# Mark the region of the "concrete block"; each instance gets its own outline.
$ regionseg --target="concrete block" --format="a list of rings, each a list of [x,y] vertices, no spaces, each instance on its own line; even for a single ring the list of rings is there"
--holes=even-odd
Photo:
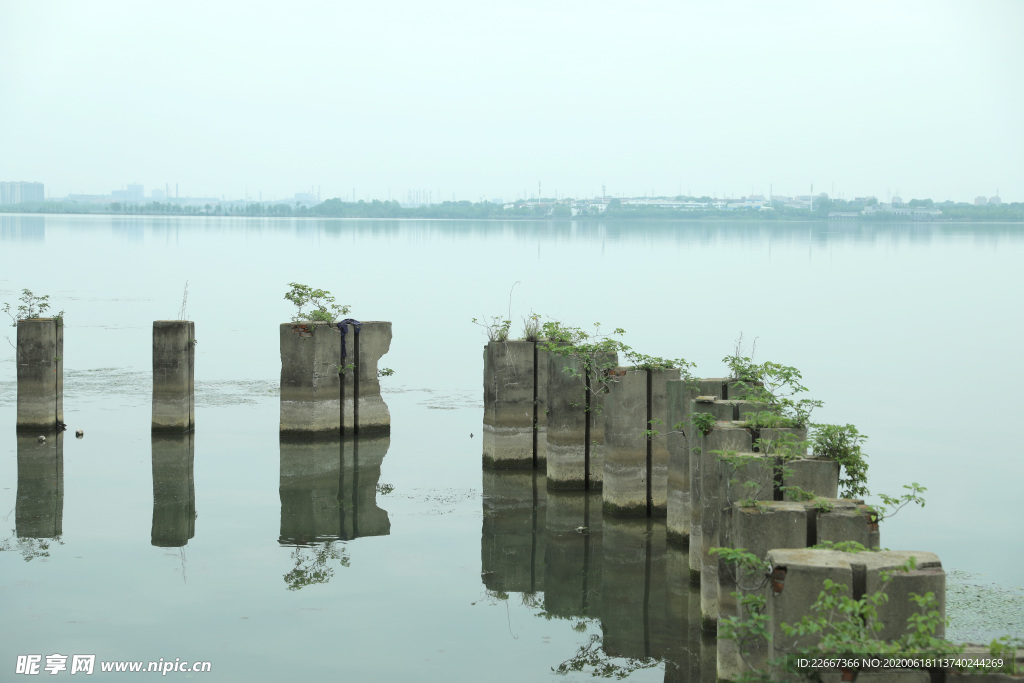
[[[666,649],[678,639],[666,626],[666,612],[665,607],[667,596],[665,558],[666,543],[664,522],[656,520],[620,518],[605,516],[604,525],[601,597],[601,624],[603,636],[603,650],[608,656],[641,659],[650,657],[661,658]]]
[[[194,429],[194,380],[195,328],[193,321],[153,321],[153,351],[152,356],[153,376],[151,428],[153,432],[186,432]]]
[[[190,433],[175,434],[153,434],[151,441],[151,451],[153,486],[153,511],[151,531],[151,545],[158,547],[184,547],[195,534],[196,506],[194,480],[194,435]]]
[[[859,501],[855,501],[851,506],[837,506],[830,510],[815,510],[816,532],[815,544],[827,542],[837,543],[845,541],[854,541],[870,549],[878,549],[880,545],[879,524],[875,521],[878,517]]]
[[[684,380],[671,380],[666,383],[667,411],[666,431],[668,432],[666,443],[669,453],[669,460],[666,525],[668,542],[688,548],[690,540],[691,492],[688,433],[690,403],[698,394],[700,387]]]
[[[666,426],[668,415],[666,381],[680,378],[678,370],[652,371],[628,368],[610,383],[604,406],[604,475],[603,488],[605,513],[622,516],[665,516],[667,511],[668,477],[668,460],[667,433],[672,425]]]
[[[486,589],[499,593],[518,592],[531,595],[545,590],[545,566],[547,493],[543,474],[533,470],[521,471],[507,471],[484,468],[482,472],[483,510],[481,541],[481,578]]]
[[[600,491],[554,491],[548,490],[547,495],[544,536],[544,610],[550,614],[562,618],[601,618],[602,558],[603,522]]]
[[[603,414],[605,395],[596,379],[591,379],[592,392],[587,391],[587,377],[582,363],[574,358],[560,356],[556,353],[547,353],[545,390],[547,419],[545,435],[546,449],[547,485],[550,490],[601,490],[603,481],[604,419]],[[599,360],[599,364],[616,362],[617,354],[611,354]]]
[[[789,636],[782,631],[781,623],[795,624],[811,612],[811,607],[817,599],[827,578],[843,587],[845,595],[854,598],[853,585],[854,573],[849,561],[852,554],[826,550],[796,549],[771,549],[766,556],[773,568],[769,586],[766,613],[771,620],[770,629],[772,637],[768,645],[767,661],[795,653],[804,648],[813,647],[819,640],[813,636]]]
[[[536,423],[534,431],[534,449],[535,459],[538,468],[546,469],[547,459],[547,440],[546,435],[547,429],[548,409],[547,404],[548,396],[547,385],[549,377],[548,367],[549,363],[549,352],[543,348],[541,344],[535,343],[536,358],[534,366],[535,370],[535,411]]]
[[[909,593],[924,595],[929,592],[934,593],[942,620],[935,636],[944,637],[945,603],[945,573],[938,557],[934,553],[919,551],[889,551],[852,553],[850,562],[855,570],[855,591],[860,590],[860,581],[863,580],[863,590],[866,595],[882,589],[890,598],[885,604],[878,607],[879,621],[885,625],[876,637],[887,640],[895,640],[907,632],[907,619],[913,614],[923,614],[924,610],[909,599]],[[913,557],[917,568],[909,571],[895,571]],[[892,577],[887,584],[884,580],[886,572]]]
[[[63,432],[54,431],[51,424],[51,431],[45,433],[46,441],[41,443],[36,433],[20,433],[16,434],[17,450],[17,489],[15,509],[15,533],[18,538],[55,538],[62,535],[63,504],[64,487],[63,476]]]
[[[360,537],[390,535],[390,523],[387,511],[379,507],[377,486],[380,479],[382,463],[390,444],[390,435],[315,439],[301,439],[285,436],[280,439],[280,479],[281,521],[279,541],[282,545],[306,545],[332,540],[352,540]]]
[[[698,565],[701,587],[703,624],[706,631],[712,632],[717,629],[718,607],[718,558],[711,554],[711,549],[721,545],[720,532],[722,513],[726,508],[724,475],[717,452],[751,452],[751,433],[745,428],[730,422],[718,422],[708,434],[697,433],[691,441],[691,458],[699,462],[700,489],[698,502],[690,509],[698,511],[701,523],[699,560]],[[694,552],[691,552],[691,570],[694,563]],[[695,401],[693,412],[699,412]],[[695,549],[691,534],[691,548]]]
[[[482,438],[484,466],[502,469],[530,469],[534,468],[535,412],[535,343],[527,341],[489,342],[484,349],[484,416]]]
[[[381,397],[378,376],[378,361],[389,350],[392,335],[390,321],[364,321],[358,334],[349,327],[345,337],[345,355],[342,359],[342,336],[335,324],[323,322],[307,323],[285,323],[280,326],[281,356],[281,407],[280,430],[283,435],[340,434],[344,425],[344,434],[369,436],[389,433],[390,415],[386,404]]]
[[[786,461],[783,465],[783,474],[782,479],[784,487],[799,487],[805,491],[816,496],[827,498],[836,498],[838,494],[839,465],[836,461],[820,459],[796,459]],[[787,491],[784,495],[784,500],[798,500],[797,496]]]
[[[63,424],[63,344],[64,326],[60,320],[53,318],[17,320],[16,362],[17,366],[17,409],[16,430],[52,430],[59,424]]]

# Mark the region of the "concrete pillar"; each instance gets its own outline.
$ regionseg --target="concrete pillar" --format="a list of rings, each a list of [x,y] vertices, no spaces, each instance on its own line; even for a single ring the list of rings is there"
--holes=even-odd
[[[195,328],[193,321],[153,321],[153,353],[152,358],[153,372],[152,417],[151,428],[153,432],[186,432],[194,429],[194,378]]]
[[[601,494],[595,491],[549,491],[546,498],[544,568],[544,608],[547,613],[560,618],[600,618],[601,608],[603,519],[601,509]]]
[[[587,391],[587,377],[582,363],[574,358],[561,356],[550,352],[547,356],[546,402],[547,422],[546,433],[547,485],[550,490],[600,490],[603,484],[604,412],[605,394],[596,378],[590,378],[592,390]],[[616,362],[617,354],[611,354],[597,361],[602,365]]]
[[[545,546],[547,493],[542,474],[535,471],[506,471],[484,468],[482,472],[483,483],[483,514],[481,540],[481,578],[486,589],[500,593],[518,592],[530,594],[545,591]]]
[[[691,402],[698,396],[710,396],[725,390],[722,378],[692,380],[670,380],[666,382],[667,421],[665,426],[667,433],[666,445],[669,453],[669,463],[667,505],[667,540],[686,548],[690,545],[691,525],[691,506],[693,483],[691,479],[690,446],[688,435],[692,432],[689,421]]]
[[[547,470],[547,426],[549,413],[548,406],[548,391],[547,386],[549,378],[549,352],[535,342],[535,394],[534,401],[535,405],[534,448],[535,459],[538,468]]]
[[[629,519],[606,516],[604,522],[602,577],[602,607],[601,622],[604,652],[611,657],[626,657],[635,659],[660,658],[679,636],[667,630],[665,608],[667,597],[665,557],[666,542],[664,522],[650,519]]]
[[[802,458],[787,461],[782,465],[783,469],[782,481],[785,487],[798,486],[806,492],[824,498],[836,498],[838,494],[839,463],[834,460]],[[792,500],[796,499],[793,494],[787,491],[784,495],[785,500]]]
[[[880,545],[879,525],[875,514],[859,501],[854,501],[850,507],[838,506],[830,510],[815,510],[816,520],[816,534],[815,544],[827,542],[836,543],[846,541],[854,541],[870,549],[878,549]]]
[[[656,371],[632,368],[619,369],[608,387],[608,395],[605,400],[603,507],[606,513],[622,516],[665,516],[667,512],[669,454],[667,437],[670,430],[666,382],[680,378],[678,369]]]
[[[390,444],[390,435],[317,439],[298,439],[285,436],[280,439],[280,482],[281,518],[279,543],[283,545],[306,545],[328,540],[353,540],[361,537],[390,535],[390,523],[387,511],[379,507],[377,487],[380,479],[382,463]]]
[[[56,538],[62,535],[63,501],[64,490],[63,473],[63,432],[56,432],[52,430],[44,434],[46,441],[40,444],[37,434],[17,434],[17,490],[15,510],[15,533],[18,538]]]
[[[381,397],[378,375],[378,361],[389,350],[392,336],[391,323],[382,321],[364,321],[358,334],[350,324],[345,335],[345,355],[342,359],[342,336],[336,324],[323,322],[307,323],[285,323],[280,326],[281,354],[281,398],[280,431],[285,435],[340,434],[343,426],[345,436],[359,435],[368,436],[390,433],[390,415],[386,404]],[[344,425],[340,410],[344,406]]]
[[[151,545],[158,547],[183,547],[194,537],[196,514],[194,479],[194,436],[190,433],[177,434],[156,434],[151,437],[151,452],[154,500],[151,533]]]
[[[59,424],[63,424],[63,325],[61,320],[54,318],[39,318],[17,321],[17,430],[52,430]]]
[[[773,567],[769,592],[767,613],[771,621],[772,640],[768,649],[768,660],[817,645],[817,636],[787,636],[780,624],[795,624],[809,613],[827,578],[841,586],[841,594],[856,599],[883,589],[889,599],[877,607],[879,621],[884,627],[874,635],[880,640],[894,640],[907,633],[907,618],[924,611],[908,598],[910,593],[921,595],[931,592],[937,597],[939,613],[945,618],[945,575],[938,557],[932,553],[917,551],[889,551],[848,553],[829,550],[815,550],[771,549],[767,556]],[[906,572],[897,570],[912,556],[917,560],[916,569]],[[943,638],[944,630],[941,625],[935,636]],[[891,579],[887,584],[883,576],[891,572]]]
[[[535,342],[527,341],[489,342],[484,349],[484,415],[482,439],[484,465],[500,469],[532,469],[535,464],[536,410],[535,354],[537,350]]]
[[[706,631],[717,630],[718,607],[717,558],[711,554],[711,549],[720,545],[721,512],[725,507],[723,474],[716,451],[751,452],[751,436],[748,430],[731,422],[717,422],[708,434],[702,434],[697,430],[691,441],[691,458],[699,463],[700,497],[693,509],[697,510],[701,525],[699,555],[695,556],[695,547],[691,535],[691,575],[698,574],[701,587],[702,623]],[[699,413],[701,404],[695,400],[691,411]]]

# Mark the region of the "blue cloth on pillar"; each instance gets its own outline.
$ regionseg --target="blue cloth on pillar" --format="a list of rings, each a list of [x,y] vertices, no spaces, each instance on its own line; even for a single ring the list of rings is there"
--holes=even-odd
[[[361,322],[354,319],[346,319],[336,323],[341,335],[341,356],[343,361],[346,358],[347,352],[345,343],[348,326],[351,323],[357,335],[361,328]]]

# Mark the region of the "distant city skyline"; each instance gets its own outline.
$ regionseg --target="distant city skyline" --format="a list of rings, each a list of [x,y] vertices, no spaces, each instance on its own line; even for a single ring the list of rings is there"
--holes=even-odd
[[[353,187],[347,195],[325,194],[318,187],[294,192],[286,196],[264,196],[262,190],[236,197],[215,193],[190,194],[181,192],[179,184],[163,183],[161,187],[151,187],[135,182],[122,184],[119,188],[102,192],[71,192],[64,194],[53,194],[46,183],[21,181],[22,185],[39,185],[29,201],[39,201],[45,186],[45,200],[52,200],[79,197],[108,197],[113,201],[136,202],[163,201],[175,198],[201,198],[220,201],[244,201],[263,202],[302,201],[307,203],[335,198],[345,201],[395,200],[401,203],[420,204],[440,203],[446,201],[510,201],[543,198],[563,199],[568,198],[578,199],[602,197],[670,197],[681,196],[700,197],[705,196],[722,199],[752,197],[794,197],[817,196],[823,193],[833,199],[851,200],[861,197],[874,197],[883,202],[891,202],[894,197],[905,201],[930,199],[937,202],[952,201],[978,204],[980,200],[1012,203],[1019,200],[1005,197],[997,187],[993,193],[977,192],[955,197],[925,196],[905,196],[899,188],[888,188],[885,193],[837,193],[834,188],[819,188],[812,185],[804,192],[782,192],[769,185],[768,192],[750,191],[732,194],[684,191],[657,193],[655,187],[640,193],[613,192],[605,186],[592,194],[574,194],[560,193],[556,188],[552,194],[536,194],[543,191],[543,184],[532,193],[518,193],[512,197],[508,193],[477,197],[461,196],[457,191],[448,196],[439,189],[389,189],[386,196],[361,195]],[[17,183],[6,182],[1,185],[0,204],[18,203],[7,198],[15,196],[5,188]]]

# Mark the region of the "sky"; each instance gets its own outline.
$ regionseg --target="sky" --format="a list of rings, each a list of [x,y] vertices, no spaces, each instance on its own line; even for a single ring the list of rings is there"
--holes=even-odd
[[[720,0],[713,2],[638,0],[521,0],[499,3],[455,0],[289,1],[0,0],[0,179],[44,182],[47,195],[104,194],[133,182],[187,196],[281,199],[312,190],[323,198],[408,200],[414,190],[435,201],[550,196],[571,197],[657,195],[729,196],[819,194],[850,199],[860,196],[972,200],[979,194],[1024,202],[1024,3],[1019,0]]]

